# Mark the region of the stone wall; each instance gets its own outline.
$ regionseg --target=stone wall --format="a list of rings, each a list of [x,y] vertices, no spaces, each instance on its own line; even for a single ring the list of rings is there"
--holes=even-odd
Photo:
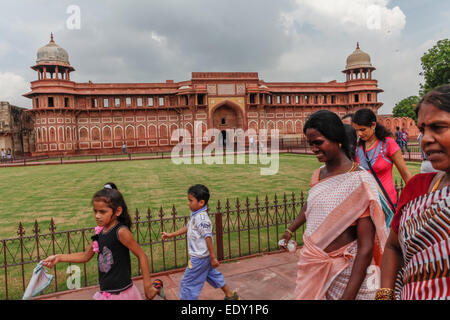
[[[2,148],[6,150],[10,149],[14,157],[29,155],[34,151],[34,138],[32,117],[25,112],[27,109],[15,106],[5,101],[0,101],[0,149]]]
[[[378,121],[387,128],[394,134],[396,130],[397,125],[401,131],[404,127],[408,135],[408,139],[411,140],[417,139],[420,132],[418,128],[415,123],[414,119],[407,117],[403,117],[395,118],[391,115],[378,115]]]

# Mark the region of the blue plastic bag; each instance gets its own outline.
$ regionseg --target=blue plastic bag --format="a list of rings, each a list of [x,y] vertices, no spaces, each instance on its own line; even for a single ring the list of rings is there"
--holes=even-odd
[[[54,276],[48,273],[43,267],[43,261],[40,261],[34,269],[33,274],[23,296],[22,300],[27,300],[37,295],[50,285],[51,281],[52,281]]]

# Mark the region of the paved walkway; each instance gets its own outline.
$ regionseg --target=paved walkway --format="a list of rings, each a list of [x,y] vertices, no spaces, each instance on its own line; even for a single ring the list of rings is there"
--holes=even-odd
[[[224,276],[227,283],[232,289],[237,291],[242,300],[289,300],[293,299],[297,269],[297,255],[286,252],[263,255],[228,263],[222,263],[218,268]],[[57,293],[44,296],[40,296],[35,299],[41,300],[91,300],[94,293],[99,290],[99,286],[94,286],[85,288]],[[168,300],[178,300],[179,285],[185,270],[177,272],[161,274],[157,276],[163,281],[166,294]],[[222,290],[215,289],[206,283],[200,295],[199,300],[222,300],[224,297]],[[135,278],[134,282],[144,297],[142,278]],[[157,297],[154,299],[161,299]]]

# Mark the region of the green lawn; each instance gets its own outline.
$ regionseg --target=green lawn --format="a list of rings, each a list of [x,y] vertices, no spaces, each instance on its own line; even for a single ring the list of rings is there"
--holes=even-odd
[[[149,207],[154,215],[158,214],[162,205],[166,214],[170,214],[173,204],[177,209],[177,215],[187,215],[189,212],[187,207],[186,192],[189,186],[198,183],[205,184],[211,191],[210,207],[216,208],[217,200],[236,199],[244,200],[249,197],[252,205],[256,196],[268,195],[271,201],[275,194],[282,196],[284,192],[289,193],[294,192],[298,194],[300,190],[307,192],[311,173],[321,165],[314,156],[287,154],[279,155],[279,169],[277,174],[269,176],[260,175],[260,169],[270,165],[252,164],[239,164],[208,165],[202,164],[176,165],[169,159],[110,162],[22,167],[0,168],[0,239],[17,236],[18,222],[23,223],[27,235],[32,235],[33,223],[38,220],[41,233],[48,231],[50,219],[54,219],[58,231],[95,226],[90,202],[92,195],[108,181],[115,182],[123,193],[132,217],[137,209],[144,215]],[[420,171],[420,163],[407,163],[411,171],[414,175]],[[400,179],[398,172],[394,169],[394,179]]]

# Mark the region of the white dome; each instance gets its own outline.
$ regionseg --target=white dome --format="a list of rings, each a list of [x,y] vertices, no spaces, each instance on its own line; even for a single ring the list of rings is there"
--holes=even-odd
[[[62,48],[55,43],[53,39],[53,35],[51,35],[51,39],[49,43],[43,47],[38,50],[36,64],[49,64],[53,63],[66,65],[70,65],[69,61],[69,57],[67,51]]]
[[[371,60],[369,54],[359,49],[359,43],[357,43],[357,46],[353,53],[349,55],[346,61],[346,65],[345,70],[356,68],[372,68]]]

